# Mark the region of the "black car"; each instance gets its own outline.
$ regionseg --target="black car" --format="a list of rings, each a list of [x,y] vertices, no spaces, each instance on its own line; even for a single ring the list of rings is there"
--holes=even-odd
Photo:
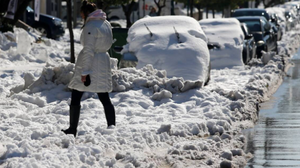
[[[19,20],[21,20],[30,26],[36,29],[42,33],[42,37],[43,36],[50,38],[55,39],[63,35],[65,31],[62,25],[62,20],[56,17],[49,15],[44,14],[40,14],[39,21],[35,21],[34,18],[34,10],[29,7],[27,7],[25,13],[25,19],[24,17]]]
[[[265,9],[253,8],[240,8],[242,9],[237,9],[232,12],[231,15],[233,17],[249,16],[262,16],[266,18],[266,20],[270,20],[270,18],[269,14]]]
[[[277,40],[281,39],[282,30],[281,29],[278,24],[277,26],[276,23],[273,23],[272,20],[271,14],[266,10],[265,9],[253,8],[240,8],[242,9],[237,9],[232,12],[232,16],[234,17],[249,16],[261,16],[265,18],[266,18],[267,21],[269,21],[274,32]]]
[[[243,50],[243,61],[246,65],[251,59],[256,58],[256,45],[255,40],[253,35],[249,33],[249,30],[246,24],[245,23],[241,23],[241,28],[244,34],[245,38],[244,37]]]
[[[272,28],[270,23],[263,17],[255,16],[246,16],[242,17],[237,17],[238,20],[242,23],[246,23],[246,24],[249,29],[251,34],[253,34],[256,43],[257,49],[257,57],[260,58],[261,58],[262,54],[261,51],[270,52],[268,51],[273,51],[277,52],[277,37],[274,32]]]

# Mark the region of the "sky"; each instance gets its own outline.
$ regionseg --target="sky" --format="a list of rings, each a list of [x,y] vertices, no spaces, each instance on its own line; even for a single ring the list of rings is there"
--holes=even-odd
[[[112,129],[106,129],[106,122],[102,105],[94,93],[84,93],[81,104],[81,112],[78,129],[78,136],[66,135],[60,130],[69,127],[69,106],[71,93],[67,86],[72,76],[74,65],[68,62],[69,50],[68,34],[58,40],[45,39],[37,41],[38,34],[34,31],[28,32],[21,29],[15,28],[13,33],[0,33],[0,167],[55,167],[59,168],[74,167],[132,168],[137,167],[149,168],[160,167],[201,167],[206,168],[225,166],[243,167],[253,154],[244,152],[243,148],[247,141],[241,130],[253,127],[258,118],[259,103],[266,101],[280,84],[288,61],[297,50],[300,45],[300,25],[285,34],[278,44],[279,56],[272,53],[265,53],[262,59],[252,60],[249,65],[211,70],[211,79],[207,86],[198,86],[197,81],[185,80],[181,77],[168,77],[164,70],[155,69],[151,64],[136,68],[117,69],[116,60],[112,58],[113,70],[113,91],[110,96],[116,111],[116,127]],[[76,41],[79,41],[80,29],[74,29]],[[82,46],[76,42],[75,47],[76,56],[80,51]],[[158,47],[163,43],[159,42],[151,44]],[[176,37],[169,42],[175,44]],[[142,44],[138,48],[143,48],[146,44]],[[176,66],[181,67],[180,61]]]

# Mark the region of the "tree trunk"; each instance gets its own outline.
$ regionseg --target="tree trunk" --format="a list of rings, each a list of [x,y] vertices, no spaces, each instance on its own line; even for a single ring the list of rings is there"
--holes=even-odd
[[[157,14],[159,17],[161,14],[162,8],[166,6],[166,0],[163,0],[163,4],[161,7],[160,4],[161,1],[159,0],[158,2],[154,1],[158,9]]]
[[[203,18],[203,11],[199,5],[197,5],[198,15],[198,20],[202,20]]]
[[[131,3],[127,5],[126,6],[122,4],[122,8],[124,13],[126,17],[127,26],[126,26],[127,28],[131,27],[132,23],[130,19],[130,17],[132,13],[133,5],[134,7],[135,3],[134,1],[131,1]]]
[[[74,37],[73,33],[72,18],[72,7],[71,0],[67,0],[67,16],[68,14],[67,21],[67,25],[69,30],[71,47],[70,50],[71,50],[70,61],[71,63],[75,63],[74,45]]]
[[[193,17],[193,14],[194,2],[195,1],[191,0],[190,3],[190,16]]]
[[[215,17],[215,9],[212,9],[212,13],[214,19]]]
[[[73,9],[72,7],[73,11],[73,28],[77,26],[77,5],[78,7],[77,1],[73,1]]]
[[[222,18],[224,18],[225,17],[225,13],[223,8],[222,13]]]
[[[206,18],[208,18],[208,15],[209,9],[207,5],[206,10]]]
[[[256,9],[259,5],[261,1],[262,0],[255,0],[255,7]]]
[[[130,15],[132,14],[127,14],[125,15],[126,17],[126,27],[129,28],[131,27],[132,23],[130,19]]]

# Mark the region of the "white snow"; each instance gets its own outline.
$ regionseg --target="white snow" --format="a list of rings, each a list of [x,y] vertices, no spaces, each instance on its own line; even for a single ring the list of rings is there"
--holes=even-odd
[[[15,28],[15,33],[0,33],[0,152],[0,167],[112,167],[116,168],[151,167],[221,167],[226,166],[243,167],[252,156],[250,153],[244,153],[243,148],[246,142],[241,130],[253,127],[257,117],[258,104],[267,99],[281,81],[287,62],[282,60],[286,60],[294,53],[300,45],[300,28],[298,25],[294,30],[287,32],[279,43],[279,56],[267,52],[264,57],[264,63],[260,60],[254,60],[248,66],[237,66],[233,68],[215,69],[211,70],[211,80],[207,86],[199,88],[199,83],[187,81],[180,77],[167,78],[164,70],[158,70],[149,65],[139,68],[113,69],[114,91],[109,95],[115,107],[117,124],[115,128],[107,129],[103,108],[96,95],[92,93],[85,93],[82,99],[82,105],[77,138],[65,134],[60,130],[67,128],[69,123],[69,114],[70,92],[67,86],[75,66],[64,60],[69,57],[69,43],[66,36],[59,41],[48,39],[38,40],[37,36],[32,32],[26,34],[23,30]],[[76,56],[82,47],[76,43],[75,51]],[[160,35],[159,29],[153,29],[149,26],[155,34]],[[22,42],[21,38],[26,38],[26,45]],[[142,30],[135,33],[144,33],[148,30]],[[177,63],[178,68],[185,64]],[[178,33],[182,28],[178,27]]]
[[[218,18],[216,19],[210,19],[200,20],[199,22],[208,39],[208,43],[218,45],[221,49],[216,49],[210,50],[211,64],[212,69],[222,69],[227,67],[231,68],[235,66],[242,66],[244,65],[242,57],[244,35],[241,28],[240,23],[236,18]]]

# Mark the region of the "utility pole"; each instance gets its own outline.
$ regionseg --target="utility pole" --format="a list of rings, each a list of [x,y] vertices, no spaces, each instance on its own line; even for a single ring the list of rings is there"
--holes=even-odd
[[[75,0],[72,0],[73,4],[73,28],[77,26],[77,9],[78,3],[77,2],[79,1]]]
[[[70,51],[71,49],[70,61],[71,63],[75,63],[75,59],[74,44],[74,36],[73,32],[72,19],[72,4],[71,0],[67,0],[67,17],[68,15],[67,24],[69,30],[71,47]]]

